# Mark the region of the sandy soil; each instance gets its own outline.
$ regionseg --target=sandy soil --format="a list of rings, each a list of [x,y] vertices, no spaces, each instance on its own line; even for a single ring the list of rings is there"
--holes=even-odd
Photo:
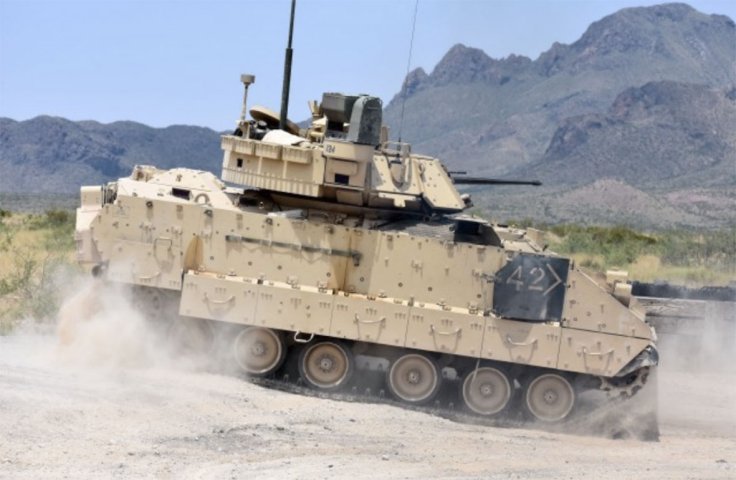
[[[660,418],[662,437],[658,443],[553,433],[531,429],[497,428],[464,424],[387,405],[370,405],[312,398],[266,389],[230,376],[207,373],[170,361],[119,362],[120,358],[101,355],[79,357],[60,350],[55,336],[19,335],[0,338],[0,477],[7,478],[249,478],[612,478],[736,478],[736,374],[660,371]],[[116,348],[114,342],[102,346],[109,351]]]

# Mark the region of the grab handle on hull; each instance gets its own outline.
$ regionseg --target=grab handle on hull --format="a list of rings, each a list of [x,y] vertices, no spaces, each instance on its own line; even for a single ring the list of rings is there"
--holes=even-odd
[[[209,298],[208,294],[205,291],[204,296],[204,300],[209,303],[218,304],[226,304],[232,302],[235,298],[234,294],[224,300],[216,300]]]
[[[514,342],[509,335],[506,336],[506,341],[509,345],[516,346],[531,346],[536,344],[538,339],[534,339],[529,342]]]
[[[435,325],[430,325],[430,331],[432,335],[437,335],[450,336],[457,335],[458,337],[461,336],[462,328],[459,327],[452,331],[445,332],[436,330],[434,326]]]

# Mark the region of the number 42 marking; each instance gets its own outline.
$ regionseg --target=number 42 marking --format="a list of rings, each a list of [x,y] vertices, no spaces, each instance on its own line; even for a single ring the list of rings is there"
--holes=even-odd
[[[538,267],[533,267],[528,274],[533,278],[527,289],[530,291],[541,291],[543,296],[547,296],[553,289],[562,283],[561,279],[548,262],[545,266],[556,281],[546,289],[544,289],[544,284],[542,283],[546,276],[545,269]],[[507,279],[506,284],[514,284],[517,292],[521,291],[524,286],[523,269],[519,265]]]

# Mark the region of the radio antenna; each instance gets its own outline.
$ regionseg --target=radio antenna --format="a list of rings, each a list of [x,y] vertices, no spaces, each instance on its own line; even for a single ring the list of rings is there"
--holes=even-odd
[[[416,0],[413,18],[411,36],[408,56],[405,79],[402,88],[402,99],[400,120],[399,127],[398,142],[401,143],[404,118],[405,107],[407,92],[408,77],[410,69],[414,38],[418,6],[419,0]]]
[[[283,80],[282,97],[279,127],[282,130],[287,130],[288,114],[288,107],[290,87],[290,83],[292,60],[293,51],[292,46],[293,29],[294,25],[295,6],[296,0],[292,0],[291,5],[291,10],[288,43],[285,54],[284,76]]]

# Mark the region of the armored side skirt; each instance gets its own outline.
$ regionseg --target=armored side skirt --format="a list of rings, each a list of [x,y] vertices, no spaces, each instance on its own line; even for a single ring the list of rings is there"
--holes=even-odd
[[[387,298],[378,298],[326,289],[203,272],[188,271],[184,276],[180,311],[182,315],[246,325],[255,325],[294,332],[327,336],[390,346],[415,349],[610,377],[615,375],[650,344],[649,340],[566,328],[554,324],[508,320],[466,309]]]

